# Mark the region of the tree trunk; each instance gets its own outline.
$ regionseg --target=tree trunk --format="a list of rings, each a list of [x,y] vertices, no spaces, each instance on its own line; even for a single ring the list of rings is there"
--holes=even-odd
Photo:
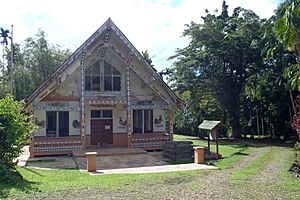
[[[236,115],[232,116],[231,122],[232,132],[232,137],[235,138],[242,138],[240,124],[240,118],[238,114],[234,114]]]
[[[300,67],[300,41],[295,41],[294,44],[295,54],[297,58],[298,67]]]
[[[262,131],[262,135],[263,137],[265,133],[264,126],[264,120],[263,115],[262,106],[260,107],[261,111],[261,131],[262,129],[261,133]]]
[[[260,132],[259,119],[259,114],[258,107],[256,107],[256,120],[257,130],[258,138],[260,136]]]
[[[228,91],[230,95],[226,102],[227,105],[225,106],[228,108],[228,112],[230,121],[229,122],[232,129],[232,136],[230,137],[237,138],[242,138],[241,128],[240,123],[240,96],[242,85],[238,84],[237,85],[233,87]]]
[[[291,103],[293,110],[293,115],[297,114],[296,113],[296,110],[294,101],[291,88],[289,86],[289,95],[291,102]]]
[[[240,106],[239,95],[237,95],[233,97],[233,99],[230,112],[230,116],[231,118],[230,123],[232,130],[232,137],[235,138],[242,138],[240,123]]]

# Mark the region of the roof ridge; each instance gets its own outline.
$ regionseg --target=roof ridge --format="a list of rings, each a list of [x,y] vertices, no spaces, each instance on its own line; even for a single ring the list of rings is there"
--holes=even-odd
[[[97,37],[103,33],[109,26],[123,42],[123,40],[126,40],[125,44],[139,60],[143,60],[142,61],[154,76],[157,76],[154,78],[158,79],[161,84],[166,90],[169,95],[170,95],[171,99],[175,99],[183,103],[184,101],[179,98],[164,81],[160,75],[157,72],[155,68],[149,65],[145,60],[142,55],[135,47],[126,36],[118,27],[112,20],[110,16],[96,31],[77,48],[74,53],[71,54],[65,61],[61,63],[51,75],[42,83],[25,99],[26,103],[26,107],[37,97],[39,93],[45,89],[48,85],[47,84],[58,76],[64,70],[72,63],[89,47],[91,43],[95,41]]]

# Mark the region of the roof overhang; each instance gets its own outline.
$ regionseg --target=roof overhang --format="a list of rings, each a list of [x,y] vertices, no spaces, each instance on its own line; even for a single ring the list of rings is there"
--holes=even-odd
[[[69,66],[73,63],[78,60],[83,53],[88,51],[90,46],[96,41],[98,37],[102,34],[108,29],[111,31],[115,32],[117,36],[121,39],[128,48],[131,53],[139,60],[143,63],[146,68],[150,71],[156,80],[158,80],[163,89],[166,91],[171,98],[175,106],[182,109],[185,107],[185,102],[176,95],[167,84],[163,81],[162,77],[158,74],[156,70],[146,62],[141,54],[133,45],[121,31],[112,21],[110,18],[91,36],[67,59],[60,65],[57,68],[53,74],[27,97],[25,100],[26,104],[25,109],[41,94],[45,94],[42,96],[45,96],[50,93],[50,89],[47,93],[43,92],[53,81],[57,81],[57,79],[62,72]],[[91,51],[95,51],[92,48]],[[52,91],[53,89],[55,87],[52,87]]]

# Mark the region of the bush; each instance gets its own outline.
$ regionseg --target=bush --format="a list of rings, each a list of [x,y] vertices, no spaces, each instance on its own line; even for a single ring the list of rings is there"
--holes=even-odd
[[[294,117],[293,117],[291,125],[292,127],[296,132],[298,136],[298,141],[300,141],[300,95],[298,95],[296,99],[296,109],[297,111]]]
[[[7,184],[15,184],[21,181],[22,180],[22,176],[18,173],[13,165],[6,163],[0,160],[0,182],[3,182]]]
[[[23,110],[24,106],[24,102],[19,102],[14,100],[12,96],[7,96],[0,100],[0,158],[1,162],[6,164],[11,167],[13,163],[13,159],[17,157],[21,153],[22,149],[26,144],[29,135],[31,131],[33,131],[34,126],[32,122],[31,124],[30,118]]]

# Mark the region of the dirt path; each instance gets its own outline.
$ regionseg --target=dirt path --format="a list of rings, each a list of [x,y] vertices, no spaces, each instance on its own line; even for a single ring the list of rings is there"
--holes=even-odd
[[[259,174],[251,179],[253,181],[257,181],[263,183],[276,183],[279,177],[278,175],[284,163],[285,159],[287,159],[286,151],[281,147],[270,147],[272,152],[272,154],[267,165],[264,168]]]
[[[263,156],[264,152],[267,149],[265,148],[256,148],[258,149],[253,149],[249,155],[245,156],[245,158],[240,160],[236,163],[232,167],[220,170],[214,172],[212,171],[208,171],[210,172],[204,174],[205,178],[202,179],[202,176],[201,178],[201,182],[205,184],[229,184],[229,177],[235,172],[245,167],[251,163],[253,161]],[[198,181],[199,178],[196,178],[198,179],[194,181]]]
[[[208,171],[198,176],[188,177],[178,177],[178,179],[168,180],[160,184],[143,186],[138,189],[142,192],[135,196],[137,191],[133,192],[131,198],[138,199],[300,199],[300,191],[284,191],[283,187],[279,192],[277,188],[273,186],[277,184],[278,174],[282,168],[283,163],[286,158],[286,149],[282,147],[259,147],[261,148],[256,148],[247,156],[238,162],[231,168],[220,170]],[[270,160],[261,172],[261,173],[249,180],[245,181],[232,182],[228,179],[233,173],[247,166],[257,159],[264,155],[266,151],[274,151],[270,159]],[[157,191],[154,194],[153,191]]]

